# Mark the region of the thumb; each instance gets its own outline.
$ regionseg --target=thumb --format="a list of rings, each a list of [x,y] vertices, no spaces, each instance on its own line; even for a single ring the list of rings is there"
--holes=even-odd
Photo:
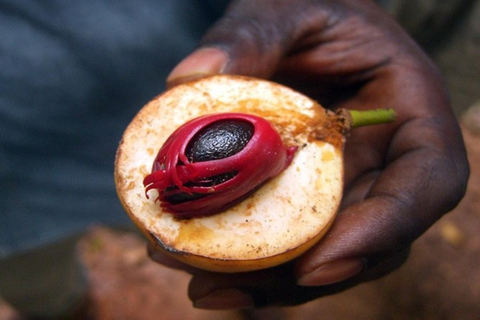
[[[204,35],[199,48],[188,56],[175,67],[167,79],[169,85],[204,76],[210,74],[224,73],[244,75],[265,78],[271,77],[275,72],[281,60],[292,46],[306,30],[301,30],[313,25],[305,22],[305,7],[290,1],[274,2],[268,0],[264,1],[236,1],[228,9],[223,17]],[[323,19],[316,19],[317,26]],[[295,10],[303,10],[295,15]]]
[[[172,87],[178,84],[204,77],[209,75],[229,72],[226,72],[230,59],[228,53],[221,48],[211,47],[200,47],[180,62],[171,72],[167,78],[167,87]]]

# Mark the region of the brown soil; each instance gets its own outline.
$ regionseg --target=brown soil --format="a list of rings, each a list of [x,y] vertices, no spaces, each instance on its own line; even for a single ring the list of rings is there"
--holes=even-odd
[[[406,264],[390,275],[380,280],[362,285],[338,295],[320,299],[295,308],[258,310],[247,319],[352,319],[393,319],[480,319],[480,133],[480,124],[465,123],[464,131],[472,172],[466,196],[457,208],[439,221],[413,245],[411,255]],[[136,233],[115,231],[104,227],[98,227],[91,230],[79,243],[82,258],[88,270],[89,281],[91,286],[92,310],[95,319],[167,319],[171,320],[242,319],[241,315],[234,312],[203,311],[193,308],[186,295],[189,278],[187,274],[168,269],[153,262],[147,257],[144,239]],[[18,313],[0,300],[0,319],[18,319]]]

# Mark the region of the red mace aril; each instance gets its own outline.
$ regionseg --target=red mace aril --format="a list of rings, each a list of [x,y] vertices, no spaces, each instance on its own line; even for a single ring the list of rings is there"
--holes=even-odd
[[[179,218],[189,218],[216,214],[234,205],[250,194],[266,181],[280,174],[291,162],[297,146],[286,147],[277,131],[267,120],[255,115],[239,113],[220,113],[196,118],[179,127],[166,141],[159,151],[154,161],[152,172],[143,180],[147,193],[152,189],[157,189],[162,208]]]

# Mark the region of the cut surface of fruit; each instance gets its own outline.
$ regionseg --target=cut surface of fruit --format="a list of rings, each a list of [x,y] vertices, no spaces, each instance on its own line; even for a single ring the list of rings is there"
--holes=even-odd
[[[313,246],[324,234],[333,221],[342,197],[343,181],[343,125],[336,115],[324,109],[314,101],[286,87],[267,81],[237,76],[211,76],[210,77],[176,86],[148,103],[136,116],[126,130],[118,149],[115,167],[115,180],[119,197],[126,211],[135,223],[159,249],[185,263],[208,270],[223,272],[237,272],[254,270],[275,266],[293,259]],[[232,112],[253,114],[264,118],[274,125],[286,146],[298,146],[297,151],[290,166],[278,176],[270,180],[246,199],[224,212],[212,216],[180,219],[162,210],[152,189],[149,200],[145,196],[143,180],[151,171],[152,165],[159,149],[174,130],[186,122],[197,117],[222,112]]]

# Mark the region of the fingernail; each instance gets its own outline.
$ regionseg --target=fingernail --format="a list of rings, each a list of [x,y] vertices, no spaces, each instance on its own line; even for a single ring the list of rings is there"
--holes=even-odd
[[[202,48],[195,51],[179,63],[171,72],[167,78],[167,82],[169,86],[176,83],[190,79],[199,78],[208,75],[221,73],[225,68],[225,67],[228,62],[228,56],[225,51],[218,48]]]
[[[193,302],[194,307],[202,309],[217,310],[226,310],[243,309],[250,308],[254,306],[252,298],[247,294],[243,292],[236,289],[219,289],[221,290],[214,291],[203,297]]]
[[[344,259],[322,265],[310,273],[302,277],[297,281],[298,285],[307,286],[319,286],[331,284],[339,282],[347,279],[363,271],[365,267],[364,261],[360,259]]]

